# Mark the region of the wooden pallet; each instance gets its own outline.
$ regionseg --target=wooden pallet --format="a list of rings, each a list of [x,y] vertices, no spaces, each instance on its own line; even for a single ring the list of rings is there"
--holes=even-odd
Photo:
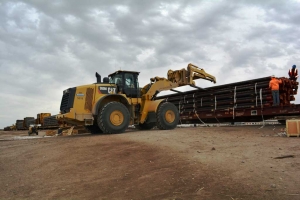
[[[300,120],[298,119],[294,119],[290,120],[286,120],[286,131],[287,137],[299,137],[300,135]]]

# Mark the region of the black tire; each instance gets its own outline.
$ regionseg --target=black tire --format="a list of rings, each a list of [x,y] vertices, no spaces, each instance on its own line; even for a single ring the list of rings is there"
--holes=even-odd
[[[85,126],[86,129],[92,134],[100,134],[104,132],[99,128],[99,127],[96,120],[94,120],[93,125],[89,126]]]
[[[114,133],[123,133],[128,128],[130,121],[130,115],[129,111],[126,107],[126,106],[121,103],[117,102],[110,102],[103,106],[99,113],[100,113],[97,118],[97,122],[100,129],[105,133],[113,134]]]
[[[99,128],[100,127],[96,124],[89,126],[85,126],[86,129],[92,134],[100,134],[104,132]]]
[[[160,104],[157,111],[156,115],[157,121],[157,127],[162,130],[168,130],[176,128],[177,125],[179,120],[179,113],[177,107],[173,104],[169,102],[165,102],[161,104]]]
[[[135,125],[136,128],[140,130],[149,130],[153,129],[156,125],[156,123],[152,122],[154,123],[146,123],[146,122],[143,124]]]

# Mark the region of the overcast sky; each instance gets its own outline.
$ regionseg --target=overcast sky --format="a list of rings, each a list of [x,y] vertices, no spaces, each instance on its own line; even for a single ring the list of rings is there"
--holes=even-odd
[[[288,70],[294,64],[300,67],[300,2],[295,0],[287,0],[283,1],[275,0],[230,1],[214,0],[169,1],[153,0],[94,0],[87,1],[79,0],[59,0],[43,1],[39,0],[15,1],[0,0],[0,83],[1,87],[0,100],[0,128],[13,124],[16,120],[26,117],[36,117],[36,113],[49,112],[53,115],[59,113],[60,102],[63,90],[78,85],[94,83],[96,79],[94,75],[96,71],[103,77],[119,69],[140,71],[140,86],[148,83],[150,78],[156,76],[166,76],[168,69],[174,70],[184,68],[190,63],[197,65],[217,77],[217,85],[273,75],[280,77],[287,77]],[[214,86],[210,81],[197,81],[198,86],[203,87]],[[297,102],[299,102],[300,96],[296,95]]]

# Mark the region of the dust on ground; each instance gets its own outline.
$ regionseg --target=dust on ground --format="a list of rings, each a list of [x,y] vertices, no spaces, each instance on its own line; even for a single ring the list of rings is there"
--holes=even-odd
[[[100,135],[83,134],[72,136],[11,140],[15,137],[28,137],[26,131],[13,132],[9,131],[0,131],[0,197],[6,199],[229,199],[300,199],[299,187],[300,183],[300,141],[298,137],[277,137],[284,126],[275,126],[266,126],[261,129],[257,126],[217,127],[201,127],[179,128],[167,131],[156,130],[144,131],[129,130],[124,134]],[[293,155],[294,157],[279,159],[274,158],[286,155]]]

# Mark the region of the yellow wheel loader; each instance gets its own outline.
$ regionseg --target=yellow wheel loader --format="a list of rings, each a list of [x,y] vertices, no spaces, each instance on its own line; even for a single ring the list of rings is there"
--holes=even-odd
[[[160,100],[153,100],[160,91],[169,90],[180,86],[189,85],[196,88],[194,80],[199,79],[205,79],[215,83],[216,81],[215,77],[207,73],[193,64],[188,64],[187,69],[175,70],[168,70],[167,78],[155,77],[150,79],[150,83],[140,89],[138,79],[139,72],[131,71],[119,70],[111,74],[107,77],[104,77],[102,83],[100,74],[96,73],[97,83],[74,87],[63,91],[60,109],[60,113],[56,117],[58,121],[76,125],[83,125],[93,133],[121,133],[125,131],[129,125],[135,125],[136,128],[143,130],[151,129],[156,125],[159,129],[166,130],[174,129],[177,125],[179,120],[179,113],[177,108],[174,104]]]

